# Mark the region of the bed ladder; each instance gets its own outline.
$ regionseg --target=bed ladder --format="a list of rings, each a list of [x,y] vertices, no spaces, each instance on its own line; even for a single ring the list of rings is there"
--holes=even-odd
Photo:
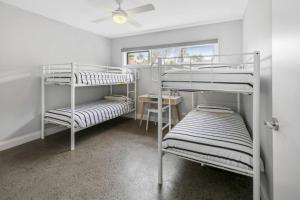
[[[126,96],[129,100],[130,96],[133,100],[129,101],[134,103],[134,108],[129,111],[130,113],[134,111],[134,118],[136,121],[137,117],[137,72],[135,68],[134,71],[134,81],[129,83],[126,83]],[[110,95],[113,95],[113,85],[110,85]],[[134,85],[133,90],[130,90],[130,85],[132,84]],[[128,101],[127,101],[128,103],[130,102]]]
[[[136,121],[137,117],[137,71],[138,70],[134,69],[134,81],[131,83],[127,83],[126,86],[126,93],[128,100],[131,96],[129,95],[133,94],[133,99],[135,100],[131,101],[134,103],[134,108],[130,110],[130,112],[134,111],[134,118]],[[130,84],[133,84],[134,85],[134,89],[132,90],[130,90]]]

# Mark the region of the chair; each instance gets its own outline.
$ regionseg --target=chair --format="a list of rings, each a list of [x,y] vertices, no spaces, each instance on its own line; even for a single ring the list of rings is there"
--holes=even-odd
[[[158,109],[156,108],[148,108],[147,113],[147,118],[146,127],[146,131],[148,131],[148,127],[150,116],[151,113],[155,113],[158,114]],[[163,106],[162,109],[162,113],[164,113],[168,111],[169,109],[169,105],[165,105],[167,106]],[[172,126],[171,125],[170,122],[166,123],[166,125],[162,128],[163,130],[168,127],[171,128],[168,126]]]

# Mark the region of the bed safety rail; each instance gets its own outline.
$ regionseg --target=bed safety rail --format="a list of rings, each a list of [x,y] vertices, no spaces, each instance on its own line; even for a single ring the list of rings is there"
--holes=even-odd
[[[98,72],[117,73],[128,73],[134,71],[127,68],[119,67],[107,66],[88,64],[68,63],[63,63],[61,64],[51,64],[43,65],[43,73],[46,74],[58,73],[69,72],[89,71],[94,72]]]

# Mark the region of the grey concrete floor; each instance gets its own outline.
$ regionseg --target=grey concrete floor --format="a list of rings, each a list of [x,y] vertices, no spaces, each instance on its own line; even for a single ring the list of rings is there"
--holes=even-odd
[[[204,166],[169,155],[164,156],[164,179],[162,188],[157,185],[157,157],[156,128],[152,123],[149,132],[145,135],[145,127],[138,128],[138,122],[130,119],[119,118],[85,130],[76,135],[76,148],[74,152],[69,151],[69,132],[67,131],[46,137],[44,141],[38,140],[4,151],[0,152],[0,199],[20,199],[24,200],[31,199],[67,199],[140,200],[155,200],[159,199],[172,200],[190,200],[195,199],[199,200],[252,199],[252,182],[251,178]]]

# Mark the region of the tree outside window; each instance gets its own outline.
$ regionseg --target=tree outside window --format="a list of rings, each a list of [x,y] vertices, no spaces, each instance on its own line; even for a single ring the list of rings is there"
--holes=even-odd
[[[149,63],[149,51],[141,51],[137,52],[127,52],[127,65],[148,65]]]
[[[143,51],[127,52],[127,65],[146,65],[155,64],[159,62],[158,58],[163,58],[163,64],[168,64],[168,65],[184,63],[190,63],[190,62],[195,64],[200,63],[209,63],[214,61],[214,57],[207,57],[210,55],[214,55],[216,52],[216,42],[211,44],[200,45],[190,46],[172,47],[156,49],[152,49],[147,51]]]

